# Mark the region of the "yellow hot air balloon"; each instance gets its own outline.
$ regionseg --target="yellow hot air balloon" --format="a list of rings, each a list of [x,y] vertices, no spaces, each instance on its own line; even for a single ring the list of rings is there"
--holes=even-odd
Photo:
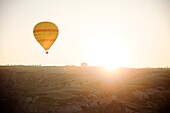
[[[59,33],[58,27],[53,23],[51,22],[41,22],[37,24],[36,24],[33,31],[35,39],[36,39],[41,46],[45,49],[46,53],[47,55],[48,53],[49,48],[53,45],[53,44],[57,38]]]

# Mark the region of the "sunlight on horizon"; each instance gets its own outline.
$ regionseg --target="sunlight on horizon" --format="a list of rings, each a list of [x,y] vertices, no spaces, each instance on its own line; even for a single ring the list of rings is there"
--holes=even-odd
[[[103,67],[108,70],[114,70],[118,68],[119,67],[124,67],[129,66],[130,60],[130,52],[128,46],[126,45],[125,44],[123,40],[121,40],[121,35],[117,35],[115,36],[112,34],[104,33],[106,34],[99,34],[92,36],[92,40],[88,43],[87,58],[88,62],[90,65],[94,65]]]

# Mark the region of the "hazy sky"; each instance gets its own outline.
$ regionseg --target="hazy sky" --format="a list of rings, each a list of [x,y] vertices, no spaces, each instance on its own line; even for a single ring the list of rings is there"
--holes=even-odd
[[[135,67],[170,66],[170,0],[0,0],[0,64],[24,64],[63,65],[80,65],[81,62],[86,62],[90,65],[101,65],[107,62],[113,63],[116,62],[129,62],[127,63],[122,63],[122,66]],[[44,50],[35,39],[33,35],[33,29],[36,24],[43,21],[50,21],[56,24],[59,29],[59,34],[58,38],[49,51],[49,55],[46,55]]]

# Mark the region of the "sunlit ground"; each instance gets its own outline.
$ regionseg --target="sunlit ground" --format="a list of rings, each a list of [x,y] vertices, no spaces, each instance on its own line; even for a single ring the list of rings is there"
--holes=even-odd
[[[129,64],[130,60],[130,56],[129,49],[127,45],[125,45],[124,41],[119,38],[120,37],[116,38],[107,36],[103,37],[97,36],[91,40],[88,46],[89,46],[87,54],[88,63],[92,65],[95,65],[103,67],[108,70],[114,70],[118,68],[119,67],[127,67]]]

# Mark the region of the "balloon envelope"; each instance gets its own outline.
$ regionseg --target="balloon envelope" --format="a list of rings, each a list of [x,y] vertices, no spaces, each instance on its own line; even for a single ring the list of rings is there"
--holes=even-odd
[[[34,35],[35,38],[38,42],[46,51],[50,48],[57,38],[59,32],[58,28],[54,23],[50,22],[41,22],[39,23],[35,25],[37,26],[35,26],[33,31]]]

